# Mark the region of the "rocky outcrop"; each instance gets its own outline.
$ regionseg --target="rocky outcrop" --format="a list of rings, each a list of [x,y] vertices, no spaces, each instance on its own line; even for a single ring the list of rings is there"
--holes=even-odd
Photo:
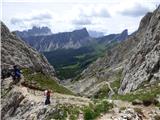
[[[54,68],[49,64],[47,60],[43,55],[39,53],[28,45],[13,33],[11,33],[7,27],[1,22],[1,41],[2,45],[1,52],[1,67],[2,69],[9,68],[13,67],[13,65],[18,65],[22,68],[30,68],[38,72],[41,72],[49,75],[54,77],[56,79],[54,76]]]
[[[142,37],[141,36],[139,44],[134,48],[135,52],[132,56],[127,63],[124,68],[124,77],[122,81],[121,88],[120,86],[119,92],[120,94],[124,94],[134,90],[138,88],[143,82],[153,83],[160,82],[159,79],[160,81],[160,6],[152,13],[148,13],[141,21],[139,29],[142,29],[143,27],[143,32],[140,33]]]

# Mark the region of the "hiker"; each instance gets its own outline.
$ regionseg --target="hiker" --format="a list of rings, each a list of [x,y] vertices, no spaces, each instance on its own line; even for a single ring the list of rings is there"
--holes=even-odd
[[[21,72],[17,65],[13,66],[13,68],[12,77],[14,82],[17,83],[20,81],[21,77]]]
[[[50,103],[50,96],[51,92],[48,88],[48,90],[45,90],[45,97],[46,95],[45,105],[51,104]]]

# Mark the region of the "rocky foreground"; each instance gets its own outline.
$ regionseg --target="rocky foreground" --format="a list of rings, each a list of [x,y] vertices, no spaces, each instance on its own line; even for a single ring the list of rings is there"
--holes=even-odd
[[[11,85],[12,81],[12,78],[8,78],[2,81],[2,110],[1,108],[2,116],[2,120],[44,120],[48,119],[49,116],[52,115],[56,114],[58,109],[57,110],[57,105],[63,105],[67,106],[72,105],[81,107],[82,106],[88,105],[91,101],[89,99],[81,97],[77,97],[75,96],[62,94],[56,93],[52,93],[51,100],[51,104],[49,105],[44,105],[45,98],[44,93],[43,91],[34,90],[23,86],[20,83],[16,85]]]
[[[53,118],[56,120],[58,120],[64,115],[64,111],[57,106],[64,106],[66,107],[75,106],[79,108],[83,108],[84,107],[94,103],[90,99],[82,97],[78,97],[71,95],[67,95],[56,93],[52,93],[51,100],[51,104],[49,105],[44,105],[45,97],[43,91],[42,91],[31,89],[21,85],[21,82],[16,85],[12,85],[12,78],[8,78],[2,81],[2,110],[1,108],[2,116],[2,120],[49,120]],[[106,100],[109,102],[113,104],[113,108],[111,108],[107,113],[103,113],[96,119],[99,120],[159,120],[155,118],[160,118],[160,109],[154,105],[152,104],[148,106],[143,105],[142,101],[138,101],[138,100],[134,101],[134,106],[132,102],[127,102],[119,100]],[[81,110],[78,114],[78,116],[76,120],[88,120],[84,117],[85,113]],[[63,120],[68,119],[66,120],[71,120],[71,119],[68,114],[68,116]],[[58,118],[52,117],[57,115],[58,114]],[[158,99],[159,101],[160,103],[160,99]]]

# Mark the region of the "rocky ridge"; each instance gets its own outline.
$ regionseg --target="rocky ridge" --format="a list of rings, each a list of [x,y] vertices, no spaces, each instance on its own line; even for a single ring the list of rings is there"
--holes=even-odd
[[[37,50],[43,52],[51,51],[61,49],[77,49],[81,47],[82,47],[95,43],[95,42],[99,44],[107,44],[113,41],[120,42],[124,40],[128,37],[128,31],[127,29],[118,34],[112,34],[100,37],[92,38],[86,28],[82,28],[84,29],[76,30],[75,30],[71,32],[65,32],[53,34],[54,33],[47,35],[48,34],[43,35],[39,34],[40,35],[34,35],[30,34],[30,30],[27,31],[29,32],[24,31],[20,32],[21,31],[16,31],[16,34],[23,40]],[[92,34],[96,34],[96,31],[95,33]]]

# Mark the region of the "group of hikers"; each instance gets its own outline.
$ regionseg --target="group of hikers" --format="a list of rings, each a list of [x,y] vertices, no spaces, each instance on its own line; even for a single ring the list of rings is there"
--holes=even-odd
[[[21,75],[22,73],[20,69],[17,65],[14,65],[12,70],[6,71],[8,70],[2,70],[2,75],[1,73],[2,79],[5,79],[7,77],[12,76],[13,82],[13,84],[15,84],[19,83],[21,79]],[[47,105],[51,103],[50,100],[51,90],[48,89],[44,91],[44,95],[46,96],[45,103],[45,105]]]

